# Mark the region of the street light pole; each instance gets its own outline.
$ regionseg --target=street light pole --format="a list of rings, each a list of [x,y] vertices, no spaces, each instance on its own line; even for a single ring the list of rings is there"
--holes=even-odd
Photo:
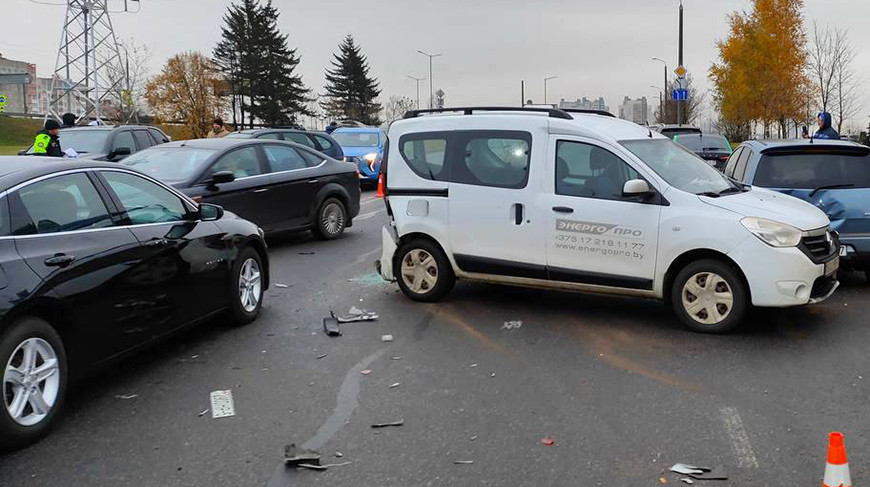
[[[662,62],[664,66],[664,82],[662,90],[662,100],[664,100],[666,95],[668,72],[667,63],[663,59],[656,57],[652,57],[652,60]],[[665,122],[664,102],[662,103],[661,112],[661,120],[664,125]]]
[[[557,78],[557,76],[550,76],[544,78],[544,105],[548,104],[547,91],[547,82],[550,80]]]
[[[417,109],[421,108],[420,107],[419,88],[419,82],[428,79],[424,77],[420,78],[419,78],[409,75],[407,77],[413,80],[415,80],[416,84],[416,101]]]
[[[660,116],[663,121],[664,119],[664,89],[654,85],[650,85],[650,87],[655,89],[659,91],[660,103]]]
[[[429,54],[418,49],[418,53],[419,53],[429,58],[429,75],[430,87],[429,108],[432,109],[433,107],[434,96],[433,83],[432,60],[436,57],[440,57],[442,55],[441,53],[437,54]]]

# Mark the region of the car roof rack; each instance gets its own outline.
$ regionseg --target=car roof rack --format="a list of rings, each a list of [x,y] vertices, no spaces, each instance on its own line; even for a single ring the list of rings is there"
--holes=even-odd
[[[560,108],[560,110],[570,113],[580,113],[593,114],[616,118],[615,115],[610,112],[605,110],[593,109],[564,108]]]
[[[404,119],[416,118],[422,114],[453,112],[461,112],[465,115],[471,115],[475,112],[524,112],[547,113],[550,118],[556,118],[568,120],[573,120],[572,116],[564,110],[553,108],[531,107],[488,106],[481,106],[477,107],[459,107],[447,108],[425,109],[412,110],[405,113]]]

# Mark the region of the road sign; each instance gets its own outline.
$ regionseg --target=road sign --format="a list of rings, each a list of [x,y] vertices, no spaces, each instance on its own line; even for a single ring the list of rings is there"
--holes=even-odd
[[[675,83],[675,85],[676,89],[681,90],[687,90],[688,88],[688,83],[686,79],[687,78],[676,78]]]
[[[678,90],[673,90],[672,94],[673,100],[678,101],[684,101],[688,100],[688,90],[682,89],[676,89]]]
[[[0,95],[0,113],[5,113],[7,108],[7,102],[6,95]]]
[[[681,78],[685,76],[687,72],[686,68],[681,65],[674,70],[674,72],[677,76]]]

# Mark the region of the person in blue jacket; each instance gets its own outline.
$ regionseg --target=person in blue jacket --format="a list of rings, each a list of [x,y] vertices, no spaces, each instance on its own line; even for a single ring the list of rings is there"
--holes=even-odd
[[[832,117],[830,113],[826,112],[820,112],[817,118],[819,129],[814,135],[813,138],[820,139],[830,139],[839,140],[840,138],[839,134],[832,126]]]

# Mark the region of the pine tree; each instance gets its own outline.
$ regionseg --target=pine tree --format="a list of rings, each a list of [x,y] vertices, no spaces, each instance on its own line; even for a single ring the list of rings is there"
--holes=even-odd
[[[321,106],[331,118],[357,120],[368,125],[380,125],[379,115],[381,111],[381,105],[377,102],[377,98],[381,92],[377,80],[369,76],[369,67],[367,59],[362,53],[361,47],[357,45],[351,35],[347,35],[339,47],[340,52],[334,55],[332,63],[332,69],[328,69],[326,73],[327,82],[325,100],[321,102]]]
[[[215,56],[223,67],[225,72],[242,98],[242,109],[249,111],[252,124],[255,116],[267,125],[274,126],[295,123],[297,116],[311,114],[306,106],[310,90],[305,88],[301,77],[294,73],[300,61],[295,49],[288,48],[288,37],[280,33],[277,27],[278,12],[270,0],[264,5],[260,5],[259,0],[242,0],[242,4],[230,6],[224,20],[223,38],[215,50]],[[248,105],[243,101],[247,95]]]

